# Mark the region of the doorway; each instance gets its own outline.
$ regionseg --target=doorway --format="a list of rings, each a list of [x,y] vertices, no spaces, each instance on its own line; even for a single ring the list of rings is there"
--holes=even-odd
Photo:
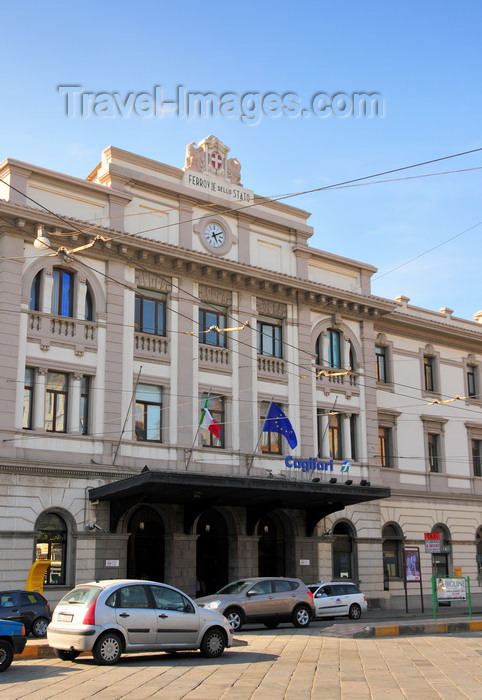
[[[196,531],[198,536],[196,544],[196,574],[197,582],[196,587],[198,596],[209,595],[216,592],[229,582],[228,578],[229,570],[229,554],[227,525],[221,513],[215,509],[211,508],[202,513],[198,520]]]
[[[128,524],[128,530],[130,534],[127,545],[128,550],[127,559],[127,578],[148,580],[163,582],[165,573],[165,557],[164,526],[161,517],[154,508],[147,506],[140,506],[132,515]]]

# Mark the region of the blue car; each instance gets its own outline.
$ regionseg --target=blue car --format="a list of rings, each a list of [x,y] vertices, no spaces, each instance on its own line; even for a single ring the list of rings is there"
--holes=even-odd
[[[25,647],[27,639],[24,625],[18,622],[4,620],[0,620],[0,672],[7,670],[12,662],[14,655],[22,653]]]

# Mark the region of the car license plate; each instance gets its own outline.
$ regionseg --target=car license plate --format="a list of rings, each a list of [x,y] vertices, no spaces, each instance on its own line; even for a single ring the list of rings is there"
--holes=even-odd
[[[71,622],[73,618],[73,615],[71,614],[63,613],[59,613],[58,616],[58,621],[61,622]]]

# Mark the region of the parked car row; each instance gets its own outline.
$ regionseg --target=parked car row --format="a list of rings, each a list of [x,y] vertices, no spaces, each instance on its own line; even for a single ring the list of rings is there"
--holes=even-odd
[[[230,583],[215,594],[193,600],[177,588],[159,582],[129,579],[98,581],[79,585],[64,596],[55,608],[50,624],[50,606],[38,592],[12,591],[0,592],[0,617],[7,618],[3,625],[17,625],[10,629],[11,638],[3,637],[0,629],[0,671],[8,667],[17,649],[24,650],[27,632],[42,637],[46,631],[49,644],[61,660],[74,660],[82,651],[90,651],[98,664],[108,665],[117,663],[124,652],[199,650],[207,658],[216,658],[232,645],[234,632],[238,632],[245,623],[261,623],[272,630],[282,622],[289,622],[299,628],[307,628],[314,618],[345,616],[358,620],[367,607],[367,600],[355,584],[348,582],[321,582],[307,586],[299,579],[283,577],[249,577]]]

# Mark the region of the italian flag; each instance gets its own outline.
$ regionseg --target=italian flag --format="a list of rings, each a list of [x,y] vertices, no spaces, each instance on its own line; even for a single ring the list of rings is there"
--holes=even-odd
[[[222,427],[214,420],[207,407],[208,401],[207,399],[202,410],[199,425],[201,429],[207,430],[212,433],[215,437],[219,439],[221,433]]]

